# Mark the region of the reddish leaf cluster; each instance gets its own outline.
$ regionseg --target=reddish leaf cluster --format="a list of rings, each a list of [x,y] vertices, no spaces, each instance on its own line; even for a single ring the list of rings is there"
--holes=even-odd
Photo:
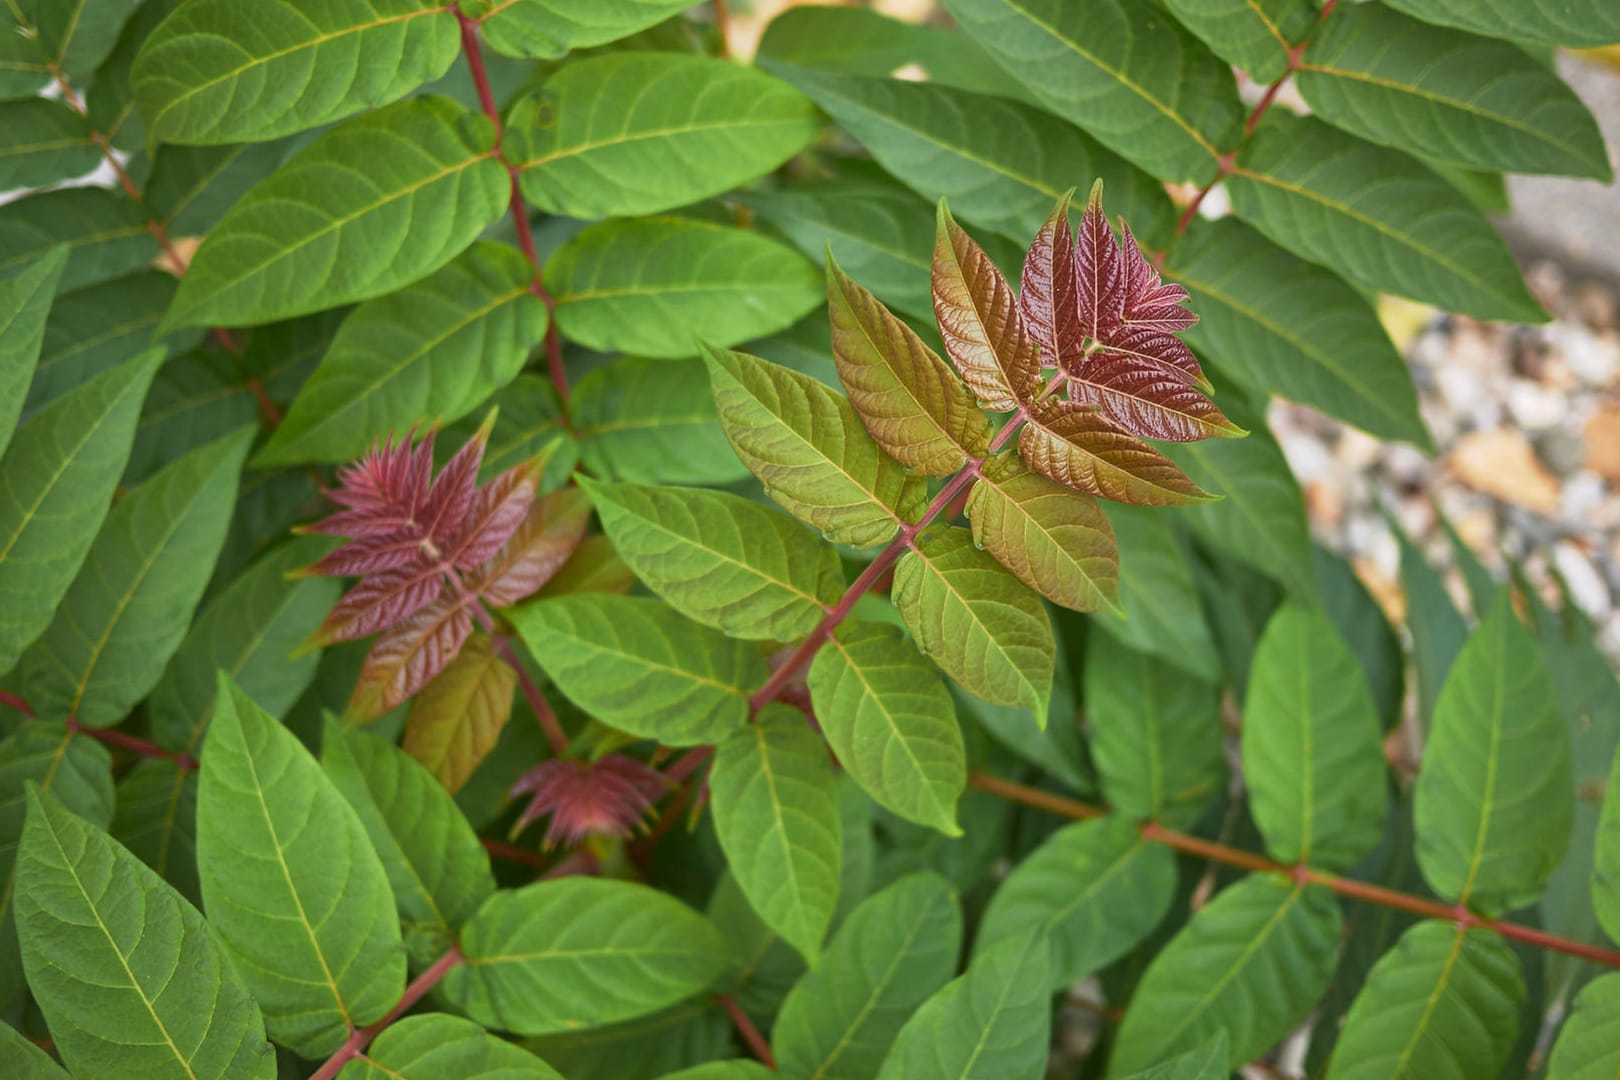
[[[1204,394],[1210,388],[1193,353],[1177,335],[1194,325],[1197,317],[1184,306],[1189,297],[1181,286],[1163,281],[1125,223],[1117,240],[1102,210],[1100,182],[1094,186],[1076,233],[1070,226],[1068,196],[1061,201],[1028,248],[1016,297],[1001,273],[943,210],[933,272],[934,305],[947,352],[983,406],[1000,411],[1017,408],[1025,414],[1020,444],[1025,460],[1051,479],[1090,494],[1125,502],[1165,504],[1207,497],[1170,460],[1141,439],[1178,442],[1244,434]],[[1066,400],[1043,397],[1049,371],[1067,387]]]
[[[311,638],[314,646],[379,634],[363,668],[348,712],[360,720],[380,715],[417,692],[453,659],[470,634],[475,616],[487,619],[480,602],[504,606],[534,592],[579,540],[563,546],[530,520],[545,517],[536,506],[537,469],[533,462],[519,464],[479,486],[477,479],[494,416],[433,477],[433,432],[412,447],[411,437],[377,444],[363,459],[339,472],[339,486],[328,495],[344,508],[305,530],[348,538],[348,542],[307,570],[312,574],[360,577]]]
[[[530,823],[547,814],[552,815],[544,839],[544,846],[549,850],[561,842],[572,848],[591,835],[626,837],[651,814],[653,801],[669,787],[669,782],[661,773],[644,763],[624,755],[608,754],[591,762],[557,757],[531,768],[509,792],[510,797],[531,794],[530,802],[512,827],[514,837]]]

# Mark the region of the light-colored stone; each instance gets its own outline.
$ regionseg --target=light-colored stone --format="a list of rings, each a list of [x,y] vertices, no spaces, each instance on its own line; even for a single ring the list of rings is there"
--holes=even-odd
[[[1574,603],[1594,619],[1605,619],[1614,604],[1607,583],[1584,552],[1571,541],[1563,540],[1553,546],[1553,562],[1564,582]]]

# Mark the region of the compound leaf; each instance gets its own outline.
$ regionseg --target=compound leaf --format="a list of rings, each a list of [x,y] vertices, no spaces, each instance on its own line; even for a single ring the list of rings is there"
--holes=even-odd
[[[948,690],[926,660],[908,643],[899,628],[889,623],[850,620],[840,624],[817,652],[809,670],[808,684],[825,736],[844,769],[876,802],[901,816],[953,836],[961,832],[956,820],[956,805],[966,785],[966,751]]]
[[[491,122],[442,97],[421,97],[355,118],[320,136],[240,200],[209,233],[193,259],[163,325],[167,328],[194,325],[264,323],[388,294],[437,270],[467,248],[507,207],[510,186],[504,169],[490,154],[495,135]]]
[[[842,846],[837,780],[824,744],[793,708],[774,704],[761,711],[756,722],[720,741],[710,776],[715,830],[735,880],[761,919],[814,965],[837,906]]]
[[[581,479],[614,548],[643,584],[690,617],[739,638],[795,641],[810,632],[829,607],[840,599],[845,582],[835,549],[783,515],[737,495],[700,489],[611,484]]]
[[[270,0],[256,4],[252,20],[244,19],[235,0],[192,0],[181,5],[148,36],[131,70],[131,87],[152,142],[229,143],[262,141],[327,124],[370,107],[382,106],[443,75],[460,51],[460,31],[452,15],[424,0]]]
[[[398,999],[405,985],[406,963],[389,879],[358,815],[295,736],[257,706],[221,674],[217,705],[203,753],[197,817],[197,853],[202,892],[210,924],[227,946],[264,1012],[271,1037],[305,1057],[318,1058],[334,1052],[352,1029],[380,1019]]]
[[[785,329],[814,307],[822,294],[814,267],[800,255],[776,240],[729,226],[677,216],[606,221],[585,228],[562,246],[545,265],[545,284],[556,299],[555,316],[560,333],[571,340],[600,351],[618,351],[652,357],[686,357],[698,353],[698,340],[726,346]]]
[[[74,1074],[83,1077],[137,1075],[157,1078],[270,1080],[276,1076],[275,1058],[254,998],[199,912],[147,866],[48,792],[32,789],[18,857],[15,915],[30,987],[55,1036],[56,1048]]]
[[[619,881],[577,877],[493,893],[462,929],[461,946],[466,961],[450,971],[441,984],[445,997],[480,1024],[527,1036],[599,1026],[652,1013],[709,987],[726,963],[725,944],[711,922],[676,899],[645,886]]]
[[[808,144],[816,130],[814,105],[800,93],[778,79],[750,67],[694,54],[619,52],[565,64],[536,93],[521,100],[508,112],[502,153],[518,170],[522,193],[529,202],[547,212],[585,219],[655,213],[701,201],[771,171]]]
[[[1564,856],[1571,832],[1574,803],[1570,735],[1558,708],[1558,697],[1539,647],[1519,623],[1505,587],[1454,662],[1439,696],[1415,793],[1417,860],[1427,882],[1441,898],[1462,903],[1491,916],[1532,903]]]
[[[987,907],[975,941],[975,957],[998,943],[1019,938],[1034,928],[1050,941],[1049,991],[1063,988],[1097,971],[1134,948],[1154,930],[1168,910],[1175,894],[1176,870],[1172,850],[1143,838],[1135,822],[1111,815],[1102,819],[1069,824],[1051,835],[1019,863],[997,889]]]
[[[748,695],[768,677],[765,662],[749,644],[692,621],[660,600],[584,592],[539,599],[505,612],[531,651],[566,696],[585,711],[631,734],[673,745],[711,744],[740,727],[749,719]]]

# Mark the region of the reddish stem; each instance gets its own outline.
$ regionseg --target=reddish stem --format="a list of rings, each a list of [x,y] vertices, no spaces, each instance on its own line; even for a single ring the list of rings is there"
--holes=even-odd
[[[348,1039],[312,1076],[310,1080],[330,1080],[338,1074],[347,1062],[359,1056],[377,1035],[422,998],[451,970],[465,960],[458,945],[452,945],[449,951],[408,985],[402,996],[393,1008],[378,1021],[361,1029],[351,1029]]]
[[[0,690],[0,704],[21,712],[31,718],[36,715],[32,707],[25,699],[4,690]]]
[[[199,767],[196,759],[189,754],[170,751],[152,741],[110,728],[97,728],[84,725],[74,717],[68,717],[64,723],[74,734],[86,736],[109,745],[128,750],[144,758],[154,758],[172,761],[183,771],[194,771]]]
[[[1301,883],[1322,886],[1343,896],[1429,918],[1452,922],[1464,929],[1483,928],[1543,949],[1559,952],[1620,969],[1620,951],[1584,943],[1511,922],[1481,917],[1463,906],[1420,897],[1300,865],[1287,866],[1257,854],[1168,829],[1155,821],[1142,824],[1141,835],[1148,840],[1204,859],[1260,873],[1278,873]],[[1015,802],[1074,819],[1089,819],[1108,815],[1105,809],[976,771],[968,775],[971,786]]]
[[[768,1069],[775,1071],[778,1066],[768,1044],[752,1022],[729,993],[715,994],[715,1001],[725,1010],[739,1034],[752,1052]]]
[[[714,753],[713,746],[702,746],[690,750],[672,764],[665,772],[666,778],[673,784],[679,784],[706,762]]]
[[[566,753],[569,743],[569,739],[558,718],[539,687],[513,650],[509,640],[502,636],[492,633],[492,638],[496,652],[516,673],[521,689],[549,743],[554,756],[561,757]]]
[[[540,869],[548,866],[548,860],[538,853],[501,840],[489,838],[481,838],[482,845],[490,855],[511,862],[525,865]]]
[[[545,342],[550,377],[562,401],[567,402],[569,390],[560,341],[555,324],[555,300],[544,287],[542,270],[521,190],[519,168],[504,158],[502,151],[502,124],[483,59],[479,39],[479,21],[466,16],[458,8],[455,14],[460,23],[462,48],[476,89],[482,110],[495,126],[496,136],[493,152],[508,172],[510,185],[509,209],[519,245],[535,272],[529,290],[547,306],[548,314]]]

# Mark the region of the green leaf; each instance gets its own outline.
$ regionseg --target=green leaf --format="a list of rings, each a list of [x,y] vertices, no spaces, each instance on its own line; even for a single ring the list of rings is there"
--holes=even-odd
[[[1387,0],[1389,6],[1433,23],[1461,28],[1496,37],[1536,42],[1548,45],[1600,46],[1620,42],[1620,13],[1604,0],[1566,0],[1556,5],[1521,5],[1509,0]]]
[[[1177,1052],[1201,1046],[1223,1028],[1230,1040],[1227,1064],[1233,1070],[1273,1046],[1311,1010],[1333,973],[1342,920],[1338,903],[1329,890],[1297,884],[1272,875],[1256,875],[1240,881],[1218,894],[1153,958],[1134,993],[1109,1064],[1109,1077],[1125,1077]]]
[[[923,480],[909,476],[872,441],[846,398],[811,377],[742,353],[707,348],[704,353],[722,427],[743,464],[765,485],[767,495],[830,540],[864,547],[882,543],[894,536],[902,520],[919,509],[927,495]]]
[[[913,192],[893,182],[867,177],[798,185],[788,189],[767,192],[747,191],[731,196],[780,231],[811,259],[824,263],[829,243],[847,272],[894,309],[920,320],[932,320],[934,308],[930,293],[930,246],[933,238],[928,204]],[[989,235],[987,245],[998,260],[1016,268],[1022,253],[1001,236]],[[820,9],[864,13],[864,9]]]
[[[1301,491],[1282,449],[1265,425],[1264,412],[1230,399],[1221,401],[1230,417],[1250,425],[1248,434],[1241,439],[1221,438],[1165,445],[1164,450],[1196,484],[1226,496],[1219,500],[1194,503],[1176,512],[1196,533],[1242,562],[1282,583],[1300,602],[1315,603],[1315,578],[1310,532]]]
[[[1059,990],[1101,969],[1132,950],[1156,928],[1168,910],[1176,892],[1176,869],[1172,850],[1144,839],[1135,823],[1116,815],[1096,820],[1072,823],[1056,831],[1014,867],[992,896],[975,939],[975,958],[991,946],[1021,937],[1035,927],[1050,944],[1049,983],[1041,990]]]
[[[163,325],[254,324],[283,319],[393,292],[442,267],[471,244],[481,230],[506,210],[510,187],[504,169],[490,154],[495,134],[489,120],[441,97],[422,97],[367,114],[323,134],[240,200],[210,232],[194,257]]]
[[[667,1074],[662,1080],[770,1080],[775,1074],[759,1062],[745,1059],[733,1059],[724,1061],[713,1061],[674,1073]]]
[[[545,265],[545,284],[555,298],[558,330],[567,338],[598,351],[620,351],[654,357],[683,357],[697,354],[699,339],[724,347],[784,329],[818,304],[821,296],[818,277],[810,263],[788,247],[752,232],[710,222],[672,216],[602,222],[588,227],[566,242]]]
[[[1407,1080],[1493,1076],[1501,1072],[1511,1052],[1526,994],[1517,959],[1500,935],[1484,929],[1466,930],[1445,922],[1426,920],[1410,928],[1374,966],[1347,1017],[1327,1075],[1334,1080]]]
[[[1276,242],[1306,259],[1331,267],[1368,289],[1392,292],[1478,318],[1540,323],[1548,317],[1529,293],[1505,244],[1484,214],[1450,184],[1406,155],[1365,142],[1317,120],[1271,113],[1238,156],[1234,174],[1226,181],[1234,211]]]
[[[346,731],[328,718],[322,744],[322,764],[326,775],[353,807],[383,865],[402,919],[408,944],[436,956],[454,943],[454,935],[496,889],[488,857],[469,822],[432,774],[396,746],[361,730]]]
[[[861,903],[839,927],[818,968],[799,981],[785,1001],[772,1032],[772,1044],[783,1075],[800,1080],[813,1076],[858,1079],[875,1077],[896,1035],[919,1005],[950,980],[955,973],[962,931],[960,906],[948,883],[935,873],[907,875]]]
[[[1096,616],[1095,625],[1123,644],[1156,657],[1185,672],[1215,684],[1223,679],[1223,665],[1204,615],[1184,549],[1171,528],[1166,515],[1144,508],[1103,504],[1120,552],[1119,605],[1125,617]]]
[[[562,1080],[561,1075],[535,1055],[517,1045],[494,1036],[479,1025],[464,1018],[440,1013],[413,1015],[388,1026],[353,1064],[346,1066],[340,1075],[346,1080],[438,1080],[452,1076],[460,1080]]]
[[[57,286],[65,292],[115,278],[151,263],[160,253],[139,206],[120,192],[93,186],[80,186],[33,193],[0,206],[0,275],[13,275],[21,267],[44,256],[60,244],[68,244],[71,254]]]
[[[1433,714],[1449,672],[1469,636],[1468,627],[1441,577],[1428,562],[1424,554],[1392,520],[1391,525],[1400,550],[1400,585],[1406,599],[1418,696],[1419,729],[1426,732],[1432,723]]]
[[[1319,20],[1318,10],[1307,0],[1167,0],[1167,6],[1180,22],[1206,43],[1219,56],[1245,71],[1258,85],[1275,81],[1289,71],[1289,49],[1311,35]]]
[[[546,306],[530,291],[534,269],[515,247],[480,242],[430,277],[359,306],[344,321],[330,347],[268,443],[254,458],[258,465],[344,462],[360,456],[373,442],[425,422],[451,422],[471,412],[521,371],[529,352],[544,339],[547,322]]]
[[[502,155],[517,168],[523,196],[546,212],[585,219],[655,213],[695,203],[770,172],[808,144],[816,132],[815,109],[803,95],[776,78],[740,64],[693,54],[620,52],[564,64],[536,93],[520,100],[508,113]]]
[[[1134,1074],[1125,1080],[1227,1080],[1231,1073],[1227,1065],[1228,1055],[1228,1040],[1224,1030],[1217,1030],[1200,1046]]]
[[[29,792],[27,819],[18,856],[16,919],[30,985],[67,1064],[78,1077],[137,1075],[156,1078],[275,1078],[275,1058],[254,998],[198,911],[151,870],[94,826],[73,814],[58,798],[35,788]]]
[[[924,531],[896,565],[891,595],[921,651],[965,690],[993,704],[1026,706],[1034,710],[1038,726],[1045,727],[1055,662],[1055,648],[1050,623],[1040,599],[1005,568],[976,546],[970,531],[952,526],[936,526]]]
[[[464,927],[460,942],[466,961],[452,970],[441,984],[445,998],[483,1025],[524,1035],[536,1035],[594,1027],[651,1013],[709,987],[724,963],[724,943],[709,921],[672,897],[643,886],[620,881],[576,877],[495,892]]]
[[[887,171],[932,202],[945,197],[955,213],[967,220],[1026,244],[1050,215],[1053,203],[1067,190],[1098,177],[1104,178],[1113,211],[1126,217],[1146,243],[1162,243],[1170,234],[1173,211],[1158,183],[1065,122],[1029,105],[942,85],[844,75],[774,64],[774,69],[805,92],[866,147]]]
[[[1404,652],[1400,641],[1386,616],[1347,560],[1317,544],[1314,549],[1318,591],[1321,597],[1323,611],[1339,631],[1356,657],[1368,682],[1379,713],[1381,728],[1386,730],[1399,721],[1404,702],[1406,685]]]
[[[582,466],[602,478],[642,483],[729,484],[745,477],[748,471],[739,463],[719,424],[707,371],[697,359],[659,360],[626,357],[590,372],[575,385],[569,401]]]
[[[45,630],[83,562],[108,511],[114,487],[127,459],[141,402],[163,354],[161,349],[148,352],[72,391],[44,409],[17,432],[0,463],[8,481],[0,490],[0,673],[11,669],[24,649]]]
[[[1046,1074],[1050,1048],[1051,1011],[1049,1007],[1050,957],[1043,933],[1024,933],[977,952],[966,973],[945,986],[921,1006],[901,1030],[878,1075],[889,1080],[942,1080],[948,1078],[995,1080],[1041,1080]]]
[[[18,29],[29,32],[34,55],[48,66],[73,79],[88,78],[114,48],[122,28],[142,0],[25,0],[22,6],[10,5]]]
[[[211,230],[247,191],[271,174],[286,158],[291,139],[276,142],[204,147],[161,146],[153,161],[152,172],[145,185],[144,203],[171,235],[197,235]]]
[[[350,1030],[378,1020],[396,1003],[405,985],[405,958],[388,878],[357,814],[294,735],[262,711],[222,674],[217,705],[203,753],[197,817],[199,871],[209,922],[232,954],[263,1010],[274,1041],[308,1058],[325,1057],[340,1046]]]
[[[1620,975],[1610,974],[1593,980],[1576,997],[1552,1050],[1547,1074],[1550,1080],[1607,1080],[1611,1075],[1620,1073]]]
[[[1312,40],[1296,79],[1299,90],[1316,115],[1363,138],[1461,166],[1525,173],[1552,173],[1609,181],[1613,175],[1596,121],[1578,96],[1551,70],[1513,44],[1429,25],[1380,5],[1354,5],[1328,19]]]
[[[340,582],[329,578],[307,577],[289,580],[288,574],[318,559],[330,546],[328,542],[311,539],[281,545],[256,561],[208,603],[173,656],[148,701],[148,711],[156,741],[174,752],[195,752],[215,707],[218,671],[225,671],[247,696],[273,717],[282,718],[313,679],[320,658],[316,652],[293,657],[296,648],[313,633],[342,593]]]
[[[1170,180],[1203,183],[1215,175],[1217,156],[1239,144],[1243,110],[1230,69],[1194,37],[1151,7],[1127,0],[946,0],[946,7],[962,27],[1055,113],[1077,124],[1106,145],[1155,176]]]
[[[862,7],[808,5],[790,7],[771,19],[757,48],[755,61],[769,65],[788,64],[856,75],[887,77],[913,64],[922,69],[929,81],[982,93],[1034,101],[1018,82],[1004,72],[969,36],[953,28],[905,21]]]
[[[53,793],[78,815],[103,828],[114,819],[115,795],[110,754],[104,745],[92,739],[78,737],[63,724],[55,721],[30,721],[0,744],[0,875],[4,875],[0,893],[0,1004],[8,1006],[25,988],[12,905],[15,881],[17,843],[23,832],[25,812],[25,787],[30,781]]]
[[[49,627],[22,658],[27,699],[43,716],[73,716],[89,727],[117,724],[159,682],[165,665],[181,644],[224,541],[242,464],[255,431],[249,428],[191,452],[138,487],[111,511]]]
[[[1084,697],[1090,750],[1109,808],[1131,821],[1160,820],[1174,828],[1192,825],[1226,784],[1219,687],[1173,668],[1106,635],[1094,635],[1087,640],[1084,673]]]
[[[201,903],[196,860],[196,829],[195,825],[198,779],[195,771],[165,758],[142,759],[117,785],[115,815],[109,827],[109,833],[193,904]]]
[[[1533,902],[1564,855],[1572,826],[1573,789],[1570,736],[1558,708],[1557,694],[1538,647],[1518,621],[1505,587],[1453,665],[1438,702],[1415,792],[1418,862],[1428,883],[1442,899],[1463,903],[1492,917]]]
[[[312,128],[397,99],[444,74],[461,49],[459,28],[450,14],[424,0],[268,0],[256,6],[254,20],[243,20],[233,0],[188,0],[152,32],[136,58],[130,81],[151,142],[223,143],[262,141]]]
[[[892,624],[850,620],[839,625],[814,656],[807,680],[824,734],[844,769],[881,805],[903,817],[953,837],[962,834],[956,820],[956,805],[966,785],[965,747],[948,690],[927,662]]]
[[[1027,468],[1015,455],[1003,454],[986,461],[965,505],[975,543],[992,555],[1023,582],[1054,602],[1077,611],[1094,611],[1119,605],[1119,556],[1107,518],[1096,501],[1053,482]]]
[[[51,1056],[10,1024],[0,1024],[0,1059],[17,1080],[71,1080],[70,1076]]]
[[[829,250],[827,257],[827,293],[831,319],[833,356],[851,404],[877,444],[911,472],[926,476],[946,476],[959,470],[969,457],[982,458],[991,442],[991,426],[964,382],[907,325],[887,310],[870,292],[844,275]]]
[[[585,6],[569,0],[483,0],[484,11],[477,16],[482,34],[492,49],[510,56],[555,59],[572,50],[585,49],[614,41],[649,28],[690,6],[689,0],[596,0]]]
[[[748,695],[768,677],[765,663],[754,648],[694,622],[659,600],[598,594],[573,594],[531,601],[505,612],[530,650],[567,697],[586,712],[633,735],[673,745],[712,743],[740,728],[749,719]]]
[[[1590,883],[1592,906],[1599,923],[1612,940],[1620,941],[1620,752],[1616,750],[1605,787],[1593,850],[1593,862]]]
[[[0,457],[10,443],[40,356],[53,296],[68,255],[67,246],[57,246],[8,279],[0,282]]]
[[[45,405],[97,375],[111,369],[148,348],[177,287],[177,279],[162,270],[148,269],[58,296],[47,320],[39,360],[23,411],[25,421]],[[175,357],[201,343],[204,331],[196,328],[163,338]]]
[[[756,722],[720,741],[710,779],[715,829],[733,875],[759,917],[814,965],[837,906],[842,840],[836,777],[822,740],[793,708],[773,704],[761,712]]]
[[[1276,394],[1334,416],[1382,438],[1405,440],[1427,451],[1434,447],[1420,414],[1411,374],[1367,298],[1333,272],[1293,256],[1232,216],[1213,221],[1195,217],[1185,235],[1168,252],[1164,274],[1188,289],[1200,320],[1186,335],[1195,348],[1218,359],[1221,369],[1253,391]]]
[[[565,430],[564,409],[552,384],[543,376],[527,373],[520,375],[490,399],[490,405],[498,411],[495,424],[490,434],[479,476],[485,481],[513,466],[537,457],[546,462],[539,488],[542,493],[557,490],[573,472],[578,450]],[[483,418],[475,414],[445,429],[450,445],[458,445],[471,438],[481,425]],[[583,379],[574,388],[574,401],[587,380]],[[706,390],[706,380],[699,369],[696,379]]]
[[[581,486],[586,490],[617,553],[649,588],[684,614],[734,637],[794,641],[808,634],[843,593],[844,580],[836,549],[781,514],[736,495],[698,489],[610,485],[582,478]]]
[[[78,177],[92,171],[101,161],[101,150],[91,138],[86,120],[63,103],[42,97],[5,105],[0,111],[5,123],[0,128],[0,188],[39,187]]]
[[[1283,864],[1300,863],[1330,871],[1346,870],[1379,844],[1385,825],[1387,780],[1378,718],[1364,674],[1332,623],[1320,614],[1297,605],[1286,605],[1270,618],[1254,655],[1244,702],[1242,755],[1251,812],[1266,841],[1267,853]]]
[[[49,70],[31,35],[25,36],[20,25],[19,12],[14,8],[0,14],[0,100],[25,99],[32,98],[50,79]]]

